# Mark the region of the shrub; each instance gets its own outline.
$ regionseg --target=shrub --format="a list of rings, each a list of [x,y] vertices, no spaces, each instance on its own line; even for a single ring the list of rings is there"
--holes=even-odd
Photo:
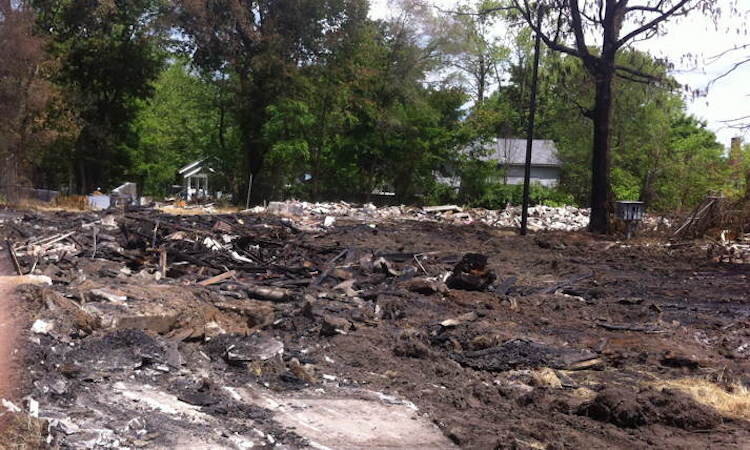
[[[521,205],[523,200],[523,185],[494,184],[487,187],[484,193],[478,198],[467,201],[470,206],[491,209],[502,209],[509,205]],[[531,205],[543,205],[556,207],[575,204],[573,196],[558,189],[547,187],[537,184],[531,184],[529,199]]]
[[[437,205],[458,203],[458,193],[456,188],[440,183],[434,183],[430,190],[426,194],[424,198],[425,203],[429,205]]]

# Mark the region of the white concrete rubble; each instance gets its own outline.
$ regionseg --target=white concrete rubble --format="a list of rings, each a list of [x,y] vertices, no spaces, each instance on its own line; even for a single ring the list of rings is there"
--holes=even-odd
[[[371,204],[356,205],[345,202],[329,203],[313,203],[292,200],[284,202],[270,202],[267,207],[258,206],[244,212],[257,215],[265,213],[283,217],[304,228],[318,229],[332,227],[338,218],[366,221],[406,220],[432,221],[456,224],[467,224],[478,223],[499,228],[516,228],[520,226],[521,218],[521,207],[509,206],[502,210],[490,210],[478,208],[464,209],[455,205],[430,206],[422,208],[418,207],[399,206],[377,207]],[[584,229],[588,225],[590,210],[571,206],[551,207],[539,205],[529,208],[529,228],[533,231],[576,231]]]

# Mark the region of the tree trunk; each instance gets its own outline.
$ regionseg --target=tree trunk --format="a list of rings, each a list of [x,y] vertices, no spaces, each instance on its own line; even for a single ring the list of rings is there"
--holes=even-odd
[[[647,207],[651,205],[652,202],[655,197],[655,187],[656,171],[653,169],[649,169],[646,174],[644,180],[639,200],[643,202]]]
[[[614,75],[614,66],[604,66],[596,76],[596,85],[595,104],[593,118],[594,130],[592,168],[591,213],[589,227],[589,231],[600,234],[607,234],[609,230],[609,213],[608,202],[610,187],[610,125],[612,113],[612,83]]]

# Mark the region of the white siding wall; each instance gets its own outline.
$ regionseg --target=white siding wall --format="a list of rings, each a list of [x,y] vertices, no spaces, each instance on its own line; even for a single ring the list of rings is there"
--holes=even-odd
[[[553,187],[559,185],[560,175],[561,171],[559,167],[537,166],[531,166],[531,183],[538,183],[544,186]],[[524,166],[512,166],[509,167],[506,175],[508,184],[523,184],[524,180]]]

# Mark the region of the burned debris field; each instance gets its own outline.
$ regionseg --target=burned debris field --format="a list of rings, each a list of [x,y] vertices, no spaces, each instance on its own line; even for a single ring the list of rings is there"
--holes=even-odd
[[[7,276],[15,271],[13,258],[27,278],[3,277],[18,284],[12,306],[18,333],[11,370],[17,383],[5,402],[38,421],[39,442],[57,448],[395,448],[743,448],[750,440],[749,365],[750,265],[725,263],[711,257],[697,240],[672,244],[660,236],[642,236],[626,242],[581,232],[543,231],[522,238],[511,230],[479,224],[459,225],[436,220],[344,219],[314,225],[267,214],[175,215],[144,208],[118,213],[35,212],[8,210],[2,212],[3,264]]]

